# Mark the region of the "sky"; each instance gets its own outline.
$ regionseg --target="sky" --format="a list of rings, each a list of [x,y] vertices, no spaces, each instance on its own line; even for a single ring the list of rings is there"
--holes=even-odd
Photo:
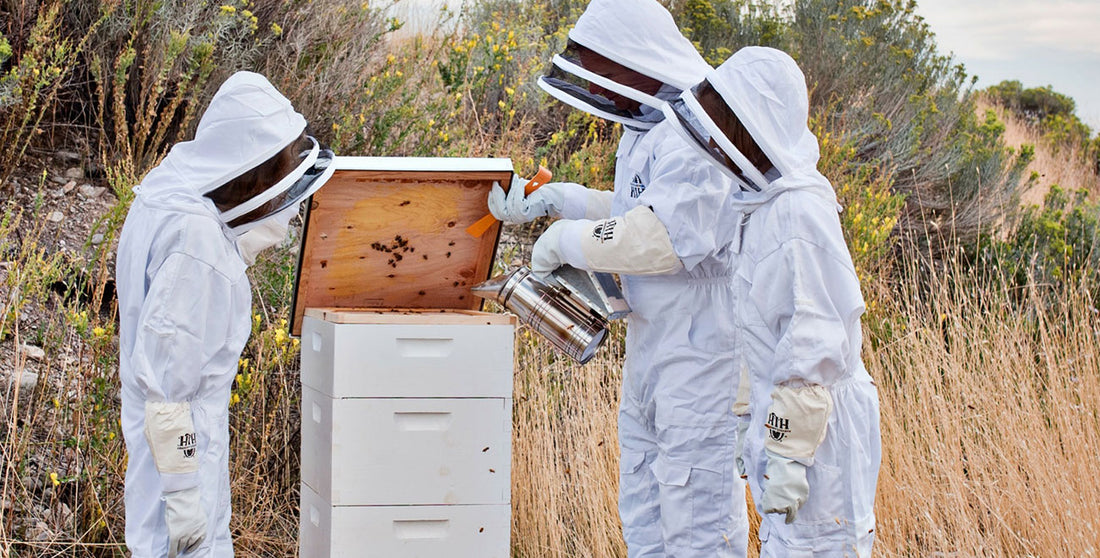
[[[1100,129],[1100,0],[918,0],[917,12],[925,19],[936,36],[939,49],[944,53],[953,53],[955,60],[964,64],[969,74],[979,76],[978,87],[986,87],[1010,78],[1020,81],[1025,88],[1046,86],[1075,99],[1077,114],[1096,134]]]
[[[1019,80],[1025,88],[1046,86],[1075,99],[1077,114],[1096,134],[1100,129],[1100,0],[918,0],[917,12],[926,20],[935,34],[940,52],[953,54],[956,61],[964,64],[969,75],[978,75],[978,87],[986,87],[1008,79]],[[397,4],[404,16],[423,23],[430,22],[438,6],[446,2],[453,7],[462,5],[460,0],[401,0]]]

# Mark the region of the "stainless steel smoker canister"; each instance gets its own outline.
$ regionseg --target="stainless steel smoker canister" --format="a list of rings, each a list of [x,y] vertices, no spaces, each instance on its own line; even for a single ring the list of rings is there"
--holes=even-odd
[[[481,297],[498,302],[541,335],[552,342],[557,348],[582,364],[589,361],[606,338],[608,321],[571,292],[566,283],[551,285],[536,278],[527,267],[521,267],[510,273],[495,277],[474,287],[471,292]]]

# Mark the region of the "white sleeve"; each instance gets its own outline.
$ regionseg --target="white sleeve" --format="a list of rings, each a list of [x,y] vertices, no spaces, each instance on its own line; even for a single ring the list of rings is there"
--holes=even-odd
[[[182,253],[169,255],[155,273],[147,292],[138,327],[133,357],[134,373],[138,384],[144,389],[146,398],[146,435],[162,478],[162,490],[171,491],[198,486],[197,465],[199,460],[194,439],[195,432],[189,403],[194,398],[202,380],[201,372],[207,359],[221,347],[229,337],[232,321],[226,310],[231,307],[232,282],[209,265]]]
[[[727,210],[726,201],[735,185],[714,165],[700,159],[693,149],[686,145],[657,156],[653,164],[648,186],[638,199],[639,204],[651,207],[666,228],[674,249],[685,267],[690,270],[708,257],[712,256],[728,245],[733,239],[739,216]]]
[[[850,331],[859,327],[859,318],[865,308],[852,265],[814,242],[795,238],[786,242],[756,263],[748,302],[757,307],[764,321],[777,338],[771,376],[775,385],[830,385],[844,377],[851,351],[859,351],[858,347],[851,347]]]
[[[593,189],[574,183],[558,183],[561,187],[564,198],[563,208],[557,217],[573,220],[577,219],[598,220],[610,217],[611,208],[614,192]]]

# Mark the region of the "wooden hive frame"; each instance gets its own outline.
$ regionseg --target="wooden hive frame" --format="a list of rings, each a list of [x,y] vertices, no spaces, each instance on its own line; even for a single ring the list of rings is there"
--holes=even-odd
[[[494,181],[507,191],[513,173],[510,159],[358,157],[336,157],[334,176],[310,199],[305,218],[291,313],[291,334],[300,335],[305,308],[419,308],[480,310],[482,300],[470,293],[470,287],[489,278],[500,233],[499,221],[479,237],[470,236],[465,229],[488,213],[487,197]]]

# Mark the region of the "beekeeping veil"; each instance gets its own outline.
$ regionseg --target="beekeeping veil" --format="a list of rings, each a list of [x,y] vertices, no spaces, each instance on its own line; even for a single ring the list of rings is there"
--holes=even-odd
[[[162,163],[143,180],[141,190],[149,193],[177,188],[184,185],[203,195],[213,192],[235,178],[267,161],[300,138],[306,127],[306,120],[264,76],[250,72],[237,72],[225,81],[214,96],[199,123],[193,140],[176,144]],[[238,235],[307,198],[322,186],[335,169],[330,163],[334,155],[310,137],[310,147],[301,153],[295,169],[273,185],[254,193],[234,206],[219,211],[219,216],[234,235]]]
[[[553,58],[551,72],[538,80],[540,87],[562,102],[591,114],[641,130],[649,129],[663,118],[659,107],[680,91],[698,82],[710,69],[691,43],[680,32],[668,11],[654,0],[593,0],[568,35],[570,42],[565,51]],[[647,92],[639,90],[637,81],[607,78],[586,66],[583,54],[586,49],[615,64],[659,83],[659,90]],[[624,108],[624,99],[635,102],[637,108]]]
[[[790,56],[779,50],[763,47],[747,47],[740,50],[718,68],[710,72],[702,83],[686,91],[663,107],[666,118],[688,143],[702,152],[745,188],[774,194],[780,186],[785,190],[797,182],[798,186],[820,190],[823,195],[835,199],[831,186],[817,170],[819,151],[817,140],[808,127],[808,94],[804,75]],[[731,129],[729,122],[739,123],[763,153],[780,177],[768,179],[763,175],[769,170],[754,165],[744,151],[746,139]],[[722,102],[701,102],[700,93],[707,85],[716,91]]]

